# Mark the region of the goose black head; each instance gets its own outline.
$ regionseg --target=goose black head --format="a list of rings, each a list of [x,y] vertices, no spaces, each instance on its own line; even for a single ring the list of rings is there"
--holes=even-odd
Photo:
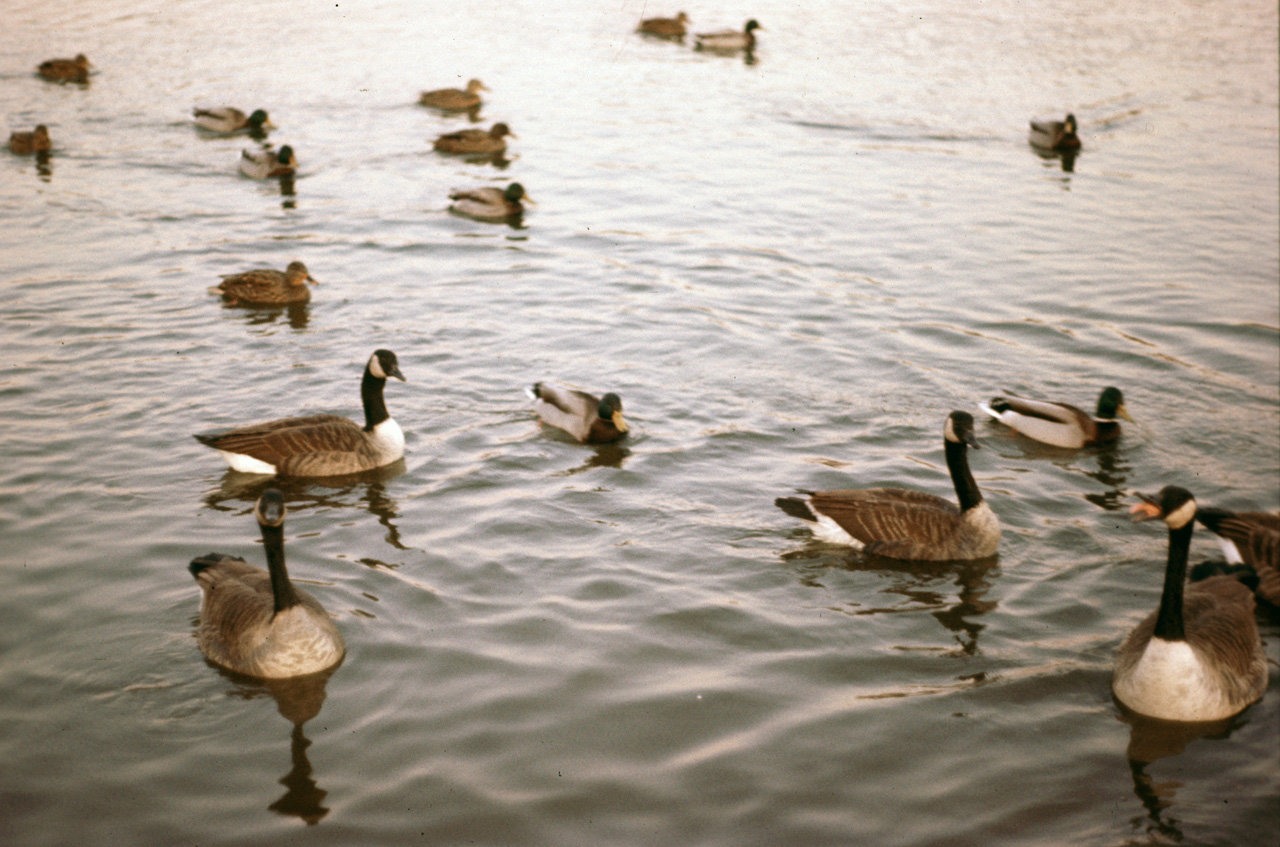
[[[393,377],[403,381],[407,381],[398,367],[398,359],[394,352],[384,349],[375,350],[368,363],[367,369],[373,376],[383,379]]]
[[[1155,495],[1137,494],[1142,501],[1130,508],[1133,522],[1142,522],[1161,518],[1172,529],[1180,529],[1194,519],[1197,507],[1193,496],[1187,489],[1171,485],[1163,488]]]
[[[980,449],[974,430],[974,420],[971,414],[957,410],[949,414],[944,425],[944,438],[949,442],[960,444],[966,444],[976,449]]]
[[[269,527],[282,527],[286,510],[283,495],[278,489],[268,488],[259,497],[254,508],[254,514],[260,526]]]

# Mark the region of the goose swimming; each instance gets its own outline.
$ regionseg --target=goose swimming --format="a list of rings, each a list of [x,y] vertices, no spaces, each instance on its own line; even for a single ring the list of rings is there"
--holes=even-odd
[[[384,386],[390,376],[405,382],[393,352],[381,348],[373,353],[366,365],[360,386],[366,422],[363,428],[350,419],[335,415],[317,415],[286,418],[225,431],[194,435],[197,441],[218,451],[233,470],[247,473],[279,475],[285,477],[322,477],[354,474],[389,464],[403,457],[405,440],[402,430],[388,412],[384,400]]]
[[[874,555],[901,560],[938,561],[981,559],[996,554],[1001,533],[999,519],[983,498],[968,466],[967,447],[978,448],[972,414],[954,410],[944,421],[944,447],[946,460],[958,499],[958,504],[932,494],[901,488],[852,489],[805,492],[805,498],[779,498],[774,502],[788,514],[817,524],[815,534],[827,541],[848,545]]]
[[[283,544],[284,500],[279,490],[267,489],[258,498],[253,512],[259,524],[269,570],[265,571],[240,558],[213,552],[192,560],[189,569],[203,591],[197,637],[199,648],[209,660],[232,671],[259,678],[276,679],[306,675],[330,668],[343,658],[346,646],[333,620],[314,597],[291,582],[286,569]]]

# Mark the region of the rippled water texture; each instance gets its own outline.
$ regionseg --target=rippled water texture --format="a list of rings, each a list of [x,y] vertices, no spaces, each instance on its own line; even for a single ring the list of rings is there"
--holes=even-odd
[[[642,3],[99,2],[55,5],[13,0],[0,30],[0,92],[8,131],[47,123],[55,144],[48,162],[0,154],[0,249],[3,260],[0,505],[0,844],[942,845],[1276,844],[1280,787],[1280,626],[1262,620],[1273,680],[1263,700],[1226,725],[1183,732],[1126,717],[1109,695],[1111,659],[1123,635],[1158,602],[1166,537],[1160,525],[1129,523],[1126,492],[1182,483],[1207,504],[1280,506],[1280,275],[1275,2],[828,3],[682,4],[697,31],[762,22],[752,63],[634,35],[640,17],[679,11]],[[284,484],[290,569],[337,617],[349,655],[329,679],[267,686],[206,665],[192,637],[199,596],[185,563],[210,549],[263,561],[250,508],[265,482],[232,474],[192,433],[300,412],[359,414],[359,369],[377,346],[396,350],[408,382],[388,386],[387,403],[407,435],[405,462],[362,479]],[[1112,450],[1044,449],[984,420],[972,467],[1005,529],[998,560],[958,566],[889,566],[822,543],[772,502],[796,489],[903,484],[950,496],[940,442],[943,416],[1006,390],[1091,404],[1104,384],[1122,386],[1135,421]],[[624,444],[593,450],[539,426],[521,389],[540,378],[621,394],[634,433]],[[432,152],[434,136],[472,124],[416,105],[417,92],[474,78],[491,88],[477,126],[505,120],[517,135],[501,163],[475,163]],[[237,174],[236,159],[255,139],[214,137],[191,126],[192,106],[264,107],[301,164],[295,180],[256,182]],[[207,290],[221,275],[299,259],[320,283],[309,306],[273,311],[223,307]],[[515,182],[537,201],[514,227],[449,214],[449,189]],[[1027,146],[1026,122],[1077,115],[1085,147],[1070,171]],[[40,60],[84,51],[96,67],[88,86],[46,84],[32,73]],[[1192,561],[1217,555],[1201,533]]]

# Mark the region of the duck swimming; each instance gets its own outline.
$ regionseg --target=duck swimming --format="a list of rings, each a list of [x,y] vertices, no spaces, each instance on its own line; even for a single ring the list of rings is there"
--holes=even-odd
[[[221,295],[230,305],[283,305],[308,302],[311,296],[307,284],[318,285],[302,261],[292,261],[283,272],[270,269],[258,269],[222,277],[222,283],[209,289],[210,293]]]

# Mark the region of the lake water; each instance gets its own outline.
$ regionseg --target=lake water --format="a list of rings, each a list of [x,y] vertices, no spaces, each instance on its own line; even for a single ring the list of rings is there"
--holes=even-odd
[[[61,5],[9,0],[0,37],[0,89],[7,131],[47,123],[56,145],[48,162],[0,154],[3,356],[0,360],[0,844],[959,845],[1276,844],[1280,839],[1280,624],[1260,618],[1273,678],[1264,699],[1225,725],[1181,730],[1125,716],[1109,694],[1111,660],[1123,635],[1158,602],[1166,546],[1163,526],[1128,522],[1128,492],[1182,483],[1207,504],[1280,506],[1280,183],[1275,2],[1146,2],[682,3],[697,31],[762,23],[752,63],[634,35],[640,17],[679,11],[644,3],[331,3],[117,0]],[[408,382],[388,385],[387,403],[408,438],[404,463],[356,481],[285,483],[289,568],[336,615],[349,655],[328,680],[268,686],[224,674],[203,661],[192,636],[199,594],[185,564],[211,549],[263,562],[251,505],[266,482],[232,473],[190,434],[305,411],[359,416],[359,369],[376,347],[396,350]],[[1091,404],[1104,384],[1122,387],[1135,422],[1113,450],[1044,449],[982,421],[973,471],[1005,529],[997,562],[891,567],[822,543],[772,502],[796,489],[904,484],[951,496],[940,445],[943,417],[1006,390]],[[615,447],[584,448],[536,423],[522,388],[542,378],[622,395],[633,437]],[[435,135],[471,124],[417,107],[417,92],[473,78],[490,87],[478,125],[505,120],[517,134],[502,164],[471,163],[432,152]],[[213,137],[190,124],[194,104],[265,108],[301,164],[290,185],[238,176],[235,160],[252,139]],[[221,274],[303,260],[320,283],[309,306],[288,311],[227,309],[205,291]],[[449,215],[448,189],[515,181],[537,201],[516,227]],[[1078,116],[1085,148],[1070,171],[1026,145],[1028,118]],[[32,74],[38,61],[83,51],[96,66],[88,86],[48,84]],[[1192,561],[1217,555],[1200,532]]]

